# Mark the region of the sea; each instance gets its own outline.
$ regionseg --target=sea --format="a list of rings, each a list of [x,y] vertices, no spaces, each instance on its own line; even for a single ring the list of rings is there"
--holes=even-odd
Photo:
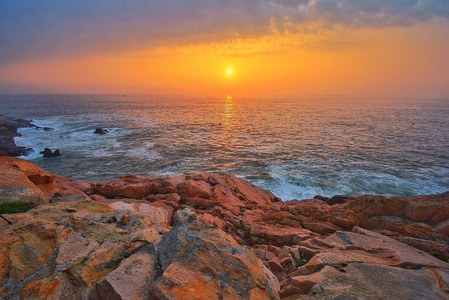
[[[41,128],[20,128],[21,137],[15,139],[16,145],[34,148],[30,155],[22,157],[53,173],[90,182],[109,180],[131,174],[155,177],[163,177],[196,172],[229,173],[245,179],[262,188],[267,189],[283,200],[312,198],[317,195],[323,196],[376,194],[389,196],[433,194],[449,191],[449,99],[360,98],[347,96],[261,97],[248,98],[226,95],[219,97],[194,97],[146,95],[0,95],[0,114],[30,120]],[[43,158],[41,152],[45,147],[60,150],[61,157]],[[102,135],[93,134],[96,128],[106,129],[109,133]]]

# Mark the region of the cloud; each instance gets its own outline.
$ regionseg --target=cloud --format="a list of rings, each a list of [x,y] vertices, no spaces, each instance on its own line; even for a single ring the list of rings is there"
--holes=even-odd
[[[275,33],[279,34],[300,32],[312,28],[318,30],[316,24],[329,30],[337,27],[356,28],[377,28],[389,26],[408,26],[437,17],[449,19],[449,1],[445,0],[279,0],[230,0],[226,1],[214,0],[137,0],[133,1],[103,0],[92,1],[84,0],[72,1],[38,0],[4,0],[0,12],[0,65],[18,61],[48,58],[62,56],[83,55],[87,53],[147,47],[170,46],[208,42],[217,43],[234,39],[251,39]]]
[[[444,0],[338,0],[312,0],[308,1],[296,0],[277,0],[276,2],[282,7],[288,8],[294,16],[294,19],[299,22],[320,21],[329,26],[341,25],[347,27],[357,28],[372,27],[377,28],[391,26],[407,26],[429,20],[435,17],[449,18],[449,2]],[[291,4],[296,1],[296,10],[292,10]]]

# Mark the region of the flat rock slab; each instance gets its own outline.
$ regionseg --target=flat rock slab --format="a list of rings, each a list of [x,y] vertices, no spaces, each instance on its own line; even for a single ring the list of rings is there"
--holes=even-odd
[[[295,295],[293,299],[388,299],[448,299],[448,294],[443,292],[439,288],[437,279],[431,270],[412,270],[394,267],[363,263],[350,263],[340,272],[340,276],[335,276],[335,272],[328,269],[323,269],[324,272],[321,277],[326,279],[314,285],[307,295]]]

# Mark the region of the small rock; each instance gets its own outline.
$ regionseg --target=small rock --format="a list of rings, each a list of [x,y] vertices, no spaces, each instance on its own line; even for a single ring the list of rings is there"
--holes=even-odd
[[[44,150],[39,153],[44,155],[42,156],[45,158],[56,157],[61,156],[60,150],[58,149],[57,149],[53,151],[49,148],[45,148]]]
[[[100,128],[96,128],[94,132],[94,134],[104,135],[108,133],[108,130],[106,129]]]

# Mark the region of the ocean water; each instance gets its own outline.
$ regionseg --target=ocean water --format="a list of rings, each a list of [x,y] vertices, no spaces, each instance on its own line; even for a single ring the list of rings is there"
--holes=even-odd
[[[437,193],[449,191],[449,100],[365,99],[346,97],[257,98],[248,99],[228,96],[220,98],[192,98],[153,96],[2,95],[0,99],[0,114],[33,120],[36,125],[54,129],[50,131],[32,128],[20,128],[21,137],[16,138],[16,144],[32,148],[36,151],[24,158],[32,161],[48,171],[90,182],[113,179],[123,175],[136,174],[157,177],[193,172],[231,173],[271,191],[284,200],[312,198],[316,195],[331,196],[338,194],[356,195],[369,194],[396,195],[412,195]],[[55,158],[44,158],[38,153],[46,147],[60,150],[63,156]],[[110,132],[105,135],[92,134],[97,127],[105,128]]]

